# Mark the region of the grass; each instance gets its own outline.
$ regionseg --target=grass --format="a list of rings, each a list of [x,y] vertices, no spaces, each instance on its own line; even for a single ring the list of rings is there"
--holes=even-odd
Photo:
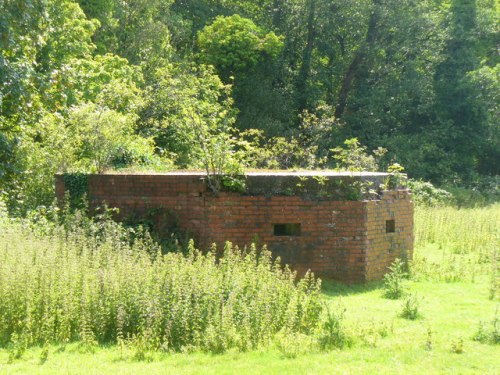
[[[382,374],[495,374],[500,373],[500,346],[474,340],[482,321],[485,328],[494,318],[499,305],[497,248],[500,205],[485,208],[461,210],[446,208],[418,208],[416,212],[416,238],[415,261],[411,268],[411,278],[404,283],[410,295],[418,295],[419,319],[411,320],[400,317],[404,299],[393,300],[384,298],[383,282],[365,285],[347,286],[338,283],[324,282],[321,298],[330,311],[343,316],[340,323],[350,345],[323,351],[303,334],[285,335],[253,349],[242,351],[232,348],[221,354],[214,354],[188,349],[175,352],[147,351],[140,361],[133,346],[101,345],[89,351],[78,342],[61,345],[38,346],[27,349],[20,358],[9,361],[12,352],[7,348],[0,349],[0,373],[81,374],[119,373],[124,374],[147,373],[170,374],[253,374],[258,373],[329,374],[333,373]]]
[[[469,282],[445,283],[437,285],[433,282],[410,282],[410,287],[423,297],[422,308],[425,313],[422,319],[413,321],[398,318],[401,302],[381,298],[381,290],[370,286],[365,289],[351,288],[330,284],[325,286],[325,299],[336,308],[339,297],[346,308],[345,319],[346,329],[355,338],[354,346],[345,349],[322,352],[316,350],[289,358],[273,346],[243,353],[235,351],[217,355],[202,353],[150,353],[144,361],[134,360],[134,351],[127,349],[122,353],[116,346],[99,348],[93,353],[82,352],[78,344],[69,344],[63,351],[57,345],[50,348],[47,361],[41,366],[40,362],[41,348],[30,349],[24,354],[22,359],[8,365],[8,351],[0,351],[0,373],[85,374],[117,373],[124,374],[144,373],[181,374],[231,374],[236,372],[243,374],[270,374],[279,373],[312,374],[350,373],[419,374],[423,373],[450,374],[462,373],[493,374],[498,373],[500,351],[498,346],[481,344],[472,339],[480,320],[489,320],[493,316],[496,302],[489,300],[484,290],[488,283],[478,282],[473,284]],[[463,339],[463,354],[457,354],[452,351],[453,342]],[[427,349],[428,328],[432,330],[432,350]]]

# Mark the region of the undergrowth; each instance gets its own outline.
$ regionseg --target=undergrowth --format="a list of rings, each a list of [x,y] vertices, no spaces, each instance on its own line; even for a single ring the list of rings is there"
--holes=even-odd
[[[490,322],[480,322],[477,332],[474,334],[473,338],[474,340],[482,343],[496,345],[500,344],[500,317],[498,307],[493,318]]]
[[[227,243],[221,257],[216,257],[216,248],[205,254],[196,249],[191,241],[185,254],[177,253],[162,254],[161,250],[146,233],[136,229],[127,229],[103,216],[98,220],[90,220],[80,211],[49,227],[44,224],[43,232],[33,221],[12,221],[3,216],[0,220],[0,347],[10,347],[14,359],[19,357],[26,348],[49,343],[64,344],[78,340],[87,351],[100,344],[124,344],[136,347],[137,357],[143,358],[149,350],[181,351],[190,348],[217,353],[233,348],[245,350],[269,344],[277,333],[285,329],[291,335],[312,335],[320,324],[322,305],[320,301],[320,282],[309,273],[297,283],[295,273],[273,261],[269,251],[253,246],[246,250],[241,250]]]
[[[407,297],[403,304],[401,314],[400,312],[400,317],[406,319],[411,320],[415,320],[421,317],[420,306],[420,302],[416,294],[412,294]]]
[[[418,207],[415,211],[415,251],[414,258],[411,264],[411,277],[416,280],[430,280],[444,282],[474,281],[479,276],[487,275],[490,279],[490,286],[489,295],[491,299],[498,298],[499,279],[498,242],[499,234],[500,210],[499,203],[488,207],[460,209],[449,207]],[[424,257],[419,250],[429,246],[434,250],[426,253],[433,255]]]

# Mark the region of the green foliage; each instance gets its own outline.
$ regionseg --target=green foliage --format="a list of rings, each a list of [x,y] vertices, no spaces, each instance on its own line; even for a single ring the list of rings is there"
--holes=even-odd
[[[139,357],[144,358],[149,351],[167,348],[177,352],[189,347],[212,352],[221,352],[234,348],[241,350],[253,349],[270,343],[276,334],[285,328],[292,335],[299,334],[312,335],[319,325],[322,309],[319,294],[320,283],[311,274],[296,283],[296,274],[272,261],[270,251],[253,247],[246,250],[238,249],[227,243],[220,259],[216,257],[216,248],[204,255],[190,243],[185,256],[179,253],[162,254],[159,247],[145,234],[133,229],[126,229],[110,220],[106,213],[101,220],[93,221],[78,211],[65,217],[62,225],[55,225],[51,232],[43,236],[37,235],[26,221],[1,222],[0,311],[0,346],[13,345],[15,354],[22,348],[53,342],[64,344],[74,341],[81,342],[81,350],[92,351],[98,344],[123,342],[137,351]]]
[[[11,339],[9,351],[9,355],[8,362],[11,363],[15,360],[16,360],[20,359],[26,350],[28,346],[28,344],[26,336],[20,335],[13,333]]]
[[[496,160],[500,160],[500,132],[498,126],[498,119],[500,115],[500,62],[493,66],[483,66],[476,70],[467,73],[466,79],[468,83],[474,90],[477,94],[476,100],[480,101],[479,105],[481,105],[482,109],[485,113],[485,136],[482,140],[482,147],[478,157],[478,173],[494,176],[500,175],[500,168]]]
[[[223,174],[219,177],[220,179],[220,188],[225,191],[229,191],[242,193],[246,191],[246,182],[245,177],[242,173],[238,175],[238,172],[242,169],[233,169],[232,174]]]
[[[33,208],[54,198],[48,178],[57,168],[99,170],[110,166],[127,167],[140,161],[157,169],[163,162],[150,156],[150,150],[165,158],[167,166],[198,168],[215,161],[200,162],[200,144],[206,145],[206,154],[222,154],[229,162],[221,168],[231,174],[241,173],[240,160],[252,166],[279,168],[303,168],[332,167],[375,170],[396,161],[404,165],[410,177],[439,183],[473,185],[484,176],[496,177],[499,145],[498,108],[497,4],[493,1],[452,0],[447,2],[398,0],[371,1],[319,0],[284,1],[146,0],[48,0],[44,1],[10,0],[0,3],[0,185],[10,194],[9,207]],[[87,105],[103,109],[120,127],[124,120],[135,123],[124,148],[112,160],[101,151],[80,160],[67,142],[76,107],[85,113],[86,130],[105,135],[107,126],[90,114]],[[244,147],[224,147],[238,136],[226,127],[263,131],[254,155],[244,155]],[[193,131],[186,131],[186,123],[191,130],[201,123],[223,130],[192,138]],[[389,150],[384,157],[365,152],[381,146]],[[357,138],[358,144],[340,145],[341,140]],[[326,160],[333,148],[337,165]],[[221,87],[217,80],[234,85],[231,90]],[[214,70],[206,69],[203,64],[213,64]]]
[[[408,179],[408,186],[412,192],[414,201],[417,205],[430,207],[451,206],[462,208],[470,208],[487,206],[495,203],[499,201],[500,192],[497,175],[494,177],[484,177],[480,178],[468,185],[468,187],[452,185],[446,185],[441,188],[437,187],[430,182],[427,181]]]
[[[486,206],[500,202],[500,176],[484,176],[478,178],[465,187],[464,186],[448,185],[444,187],[453,195],[455,205],[459,207],[469,208]]]
[[[138,165],[154,167],[205,168],[214,191],[223,185],[238,190],[241,165],[269,168],[331,168],[377,170],[396,161],[404,165],[410,177],[451,185],[474,186],[486,176],[494,179],[498,172],[499,145],[498,108],[497,8],[493,1],[452,0],[439,5],[433,1],[388,0],[380,1],[310,0],[292,1],[272,0],[252,1],[178,0],[107,1],[97,0],[11,0],[0,3],[0,185],[9,195],[9,208],[24,211],[52,201],[51,175],[58,169],[94,171]],[[233,128],[260,131],[259,140],[245,149]],[[118,128],[118,142],[109,142],[110,123]],[[468,197],[458,191],[457,203],[465,207]],[[82,132],[74,129],[74,120],[83,120]],[[221,171],[230,176],[225,181],[213,177]],[[82,139],[97,147],[96,152],[80,143]],[[484,204],[495,199],[495,194],[485,196]],[[373,155],[366,151],[382,147]],[[233,84],[231,90],[220,82]],[[214,65],[213,71],[202,64]],[[334,161],[328,160],[333,149]]]
[[[50,351],[49,350],[49,346],[47,342],[43,347],[39,357],[39,364],[42,365],[46,362],[49,356]]]
[[[145,165],[154,166],[161,163],[160,158],[154,154],[154,146],[151,139],[135,135],[135,115],[125,114],[91,103],[87,103],[70,109],[67,117],[57,113],[47,114],[40,119],[38,129],[30,129],[22,137],[17,146],[16,155],[16,165],[23,173],[15,176],[8,187],[10,209],[20,209],[22,213],[41,205],[50,205],[54,198],[54,173],[74,170],[85,172],[100,172],[108,168],[135,165]]]
[[[413,201],[418,205],[428,206],[429,207],[444,206],[453,204],[454,200],[453,195],[449,192],[443,189],[437,188],[430,182],[423,181],[419,180],[411,180],[411,178],[408,182],[408,186],[412,192]]]
[[[20,1],[1,3],[0,29],[2,44],[0,62],[0,128],[2,132],[0,158],[2,172],[0,178],[2,189],[8,191],[10,209],[23,213],[40,205],[49,205],[54,198],[53,177],[56,172],[71,169],[90,171],[101,170],[111,165],[151,164],[159,160],[153,156],[154,147],[149,139],[134,135],[136,118],[134,113],[142,104],[142,92],[139,86],[144,82],[139,68],[130,66],[126,60],[115,55],[93,56],[95,48],[92,37],[99,24],[96,20],[89,20],[75,2],[69,0],[57,1],[50,0],[41,2]]]
[[[222,74],[226,79],[230,73],[239,72],[253,67],[261,60],[265,57],[274,58],[279,54],[283,46],[282,40],[272,32],[267,34],[252,21],[236,14],[228,17],[218,16],[212,24],[205,27],[202,31],[198,33],[197,44],[200,50],[200,59],[205,63],[215,66]]]
[[[15,163],[15,156],[14,152],[15,146],[15,142],[4,134],[0,132],[0,164],[2,167],[0,170],[0,190],[10,181],[11,181],[16,172]]]
[[[402,310],[399,316],[402,318],[411,320],[415,320],[421,317],[421,314],[419,310],[420,308],[420,301],[417,296],[417,294],[411,294],[404,302],[402,308]]]
[[[356,171],[378,171],[378,165],[379,160],[388,150],[381,148],[373,151],[373,155],[369,155],[366,151],[367,147],[361,145],[356,137],[344,141],[345,148],[341,147],[337,147],[330,150],[334,155],[333,157],[336,161],[337,168],[341,170]]]
[[[408,275],[406,271],[407,266],[401,259],[396,259],[393,264],[389,268],[390,272],[387,273],[384,277],[384,297],[391,299],[398,299],[406,294],[406,290],[405,279]]]
[[[328,158],[328,152],[321,150],[320,145],[333,134],[331,128],[333,120],[326,118],[321,119],[317,115],[306,112],[302,116],[302,122],[298,130],[287,137],[271,137],[266,140],[263,132],[257,129],[250,129],[240,133],[240,140],[238,144],[241,156],[248,166],[256,168],[277,169],[317,169],[332,165]],[[354,138],[344,141],[346,148],[339,147],[331,149],[337,170],[360,171],[378,171],[380,160],[387,150],[380,148],[374,150],[372,155],[366,154],[366,147],[360,145],[358,139]]]
[[[310,144],[299,137],[274,137],[266,139],[262,130],[254,129],[249,129],[239,133],[239,137],[236,143],[236,148],[238,156],[246,166],[252,168],[275,169],[314,169],[325,165],[325,158],[317,158],[317,146]]]
[[[489,299],[494,300],[500,292],[500,252],[495,248],[491,256],[491,274],[490,278]]]
[[[40,371],[38,360],[43,358],[44,349],[48,348],[49,356],[43,371],[56,373],[62,367],[78,366],[83,371],[101,368],[103,372],[114,372],[141,365],[133,360],[146,360],[149,369],[161,373],[167,367],[183,372],[197,372],[201,366],[206,371],[233,371],[236,365],[243,373],[253,374],[257,365],[272,372],[310,371],[313,359],[315,373],[331,373],[332,360],[341,372],[392,372],[394,367],[394,355],[413,354],[404,365],[405,372],[420,372],[423,362],[431,360],[425,365],[428,371],[438,373],[450,371],[488,373],[496,364],[497,345],[487,340],[475,341],[473,334],[480,332],[479,337],[490,337],[489,333],[494,331],[493,321],[496,302],[487,299],[487,290],[491,267],[475,258],[466,261],[459,284],[446,283],[444,268],[436,268],[423,280],[415,276],[411,288],[418,291],[419,296],[425,296],[425,319],[432,319],[432,326],[403,319],[393,319],[395,303],[380,299],[375,284],[349,286],[327,281],[320,300],[319,308],[325,304],[336,313],[344,310],[338,307],[338,299],[342,297],[342,304],[348,308],[341,325],[347,335],[352,338],[353,349],[318,352],[323,323],[326,321],[326,311],[312,334],[292,332],[284,327],[258,350],[245,353],[236,353],[234,348],[223,354],[215,356],[199,352],[199,347],[187,344],[180,349],[180,353],[172,355],[173,349],[165,342],[159,346],[151,334],[155,329],[145,329],[143,334],[124,338],[127,332],[127,306],[118,306],[116,314],[117,345],[107,345],[85,348],[81,342],[57,344],[42,343],[38,346],[21,349],[29,339],[19,337],[15,339],[22,352],[20,359],[13,359],[14,350],[10,343],[0,350],[0,356],[9,370],[24,373]],[[485,225],[496,218],[498,207],[463,209],[438,207],[431,209],[420,206],[415,211],[424,210],[432,224],[437,224],[448,234],[463,231],[474,240],[478,238],[474,232],[478,231],[494,245],[496,227]],[[12,228],[12,220],[2,216],[0,208],[0,220],[2,224],[0,234],[1,248],[23,242],[20,256],[31,247],[35,248],[34,255],[29,251],[31,263],[43,254],[41,242],[48,248],[54,244],[39,229],[33,232],[38,225],[24,221],[24,231]],[[441,256],[452,252],[441,237],[435,244],[419,242],[415,250],[415,257],[436,260],[439,266],[448,261]],[[214,329],[210,336],[222,338],[209,341],[212,348],[219,348],[234,340],[233,332],[225,335]],[[107,285],[112,276],[108,268],[99,268],[99,286]],[[113,226],[104,232],[102,221],[96,236],[116,231]],[[72,229],[79,230],[90,227],[78,220]],[[65,249],[65,239],[58,239],[54,246]],[[191,284],[204,279],[193,271]],[[483,321],[482,328],[471,326],[470,321]],[[185,290],[190,290],[188,280],[180,279]],[[32,283],[39,281],[34,272],[28,276]],[[455,353],[461,351],[466,352],[463,362]],[[473,282],[469,277],[475,266],[476,277]],[[11,279],[9,273],[9,283],[18,283],[19,276]],[[260,279],[256,278],[248,283],[252,288]],[[155,309],[145,309],[147,317],[154,313]],[[123,280],[135,286],[129,275]],[[423,216],[419,216],[417,227],[421,226]],[[455,258],[452,263],[462,263],[461,258]],[[4,242],[7,232],[14,235]],[[79,244],[84,244],[86,235],[80,238]],[[471,219],[460,221],[462,215]],[[66,273],[52,272],[60,277]],[[138,272],[138,277],[144,280],[145,276]],[[13,363],[7,364],[9,354]],[[84,286],[89,284],[86,276]],[[32,298],[37,304],[41,300]],[[297,358],[289,361],[283,358]],[[0,263],[1,271],[5,263]],[[484,243],[477,249],[484,248]],[[52,293],[49,300],[54,300]],[[86,350],[93,352],[90,356]]]
[[[416,211],[415,218],[415,242],[417,246],[423,245],[425,243],[433,243],[447,248],[455,253],[462,254],[486,252],[493,248],[495,228],[495,226],[498,221],[498,206],[494,205],[483,209],[459,209],[451,207],[431,208],[421,207]]]
[[[8,215],[7,206],[5,202],[4,193],[2,192],[0,192],[0,221],[6,220],[8,219]]]
[[[462,337],[452,341],[451,344],[451,352],[457,354],[462,354],[464,351],[464,345]]]
[[[148,111],[143,113],[143,118],[150,123],[150,127],[156,138],[156,143],[174,153],[178,165],[201,168],[206,172],[208,184],[212,190],[217,191],[221,189],[224,179],[228,185],[239,184],[234,177],[243,174],[243,167],[237,156],[233,151],[235,142],[233,135],[234,131],[235,112],[232,107],[231,90],[230,86],[223,84],[210,67],[188,67],[171,65],[156,72],[157,84],[151,91],[149,97]]]
[[[477,332],[473,335],[473,340],[486,344],[496,345],[500,344],[500,320],[498,308],[497,309],[493,320],[488,323],[480,322]]]
[[[388,166],[387,171],[390,175],[385,181],[384,184],[387,189],[399,189],[407,187],[407,178],[406,174],[402,173],[405,168],[398,163],[395,163]]]
[[[77,208],[83,208],[88,195],[88,175],[84,173],[64,173],[63,178],[64,184],[67,194],[68,192],[70,201],[69,200],[70,207]]]
[[[59,168],[64,169],[66,165],[71,164],[74,159],[69,146],[68,135],[64,125],[64,119],[59,114],[47,114],[40,119],[38,129],[28,129],[18,141],[16,153],[16,167],[20,172],[13,178],[12,183],[8,190],[8,204],[11,211],[19,210],[20,213],[25,213],[28,209],[33,209],[40,205],[50,205],[54,198],[54,175]]]
[[[345,311],[345,308],[339,306],[337,311],[331,310],[327,307],[326,310],[326,317],[319,335],[318,341],[319,345],[322,350],[330,350],[336,348],[350,347],[352,344],[352,339],[346,332],[343,323]]]
[[[440,140],[443,146],[452,156],[453,162],[451,169],[462,174],[465,181],[469,181],[476,166],[478,157],[481,153],[479,145],[483,143],[488,134],[487,111],[480,96],[480,91],[478,87],[472,84],[467,75],[471,72],[477,70],[480,64],[480,56],[478,52],[479,41],[477,37],[478,17],[478,5],[477,1],[459,0],[452,0],[449,10],[448,28],[449,32],[444,51],[444,60],[436,66],[435,84],[436,96],[440,110],[440,119],[443,123],[443,127],[448,129],[449,138]]]
[[[154,160],[154,146],[151,139],[136,136],[134,132],[136,117],[130,114],[123,114],[105,107],[100,107],[92,103],[88,103],[71,109],[68,120],[69,141],[75,157],[73,168],[91,172],[102,172],[112,166],[136,164],[152,164]]]
[[[132,65],[143,65],[146,74],[167,62],[172,53],[170,42],[169,23],[173,22],[173,17],[169,10],[172,0],[163,1],[153,0],[134,1],[130,0],[119,1],[115,0],[79,0],[78,2],[89,19],[98,19],[100,26],[93,38],[96,44],[98,53],[103,54],[108,52],[119,55],[127,59]]]
[[[143,75],[138,66],[130,65],[127,60],[116,55],[108,54],[95,56],[91,59],[82,59],[74,61],[71,65],[69,73],[73,75],[72,80],[74,84],[71,95],[77,96],[78,102],[91,102],[125,114],[135,112],[140,109],[143,103],[142,92],[140,88],[144,82]]]
[[[315,152],[314,146],[311,148],[302,146],[304,146],[300,140],[296,138],[274,137],[269,140],[265,147],[268,152],[264,152],[264,156],[263,160],[260,160],[259,165],[272,169],[295,169],[300,168],[311,169],[317,167],[321,161],[318,161]]]
[[[425,348],[427,351],[431,351],[433,348],[433,332],[430,327],[427,330],[427,335],[425,344]]]
[[[48,29],[50,36],[45,42],[38,53],[37,60],[42,66],[42,70],[48,70],[60,68],[65,64],[70,62],[74,58],[90,56],[95,47],[91,41],[91,37],[97,28],[99,23],[94,20],[88,20],[78,5],[72,1],[65,0],[63,1],[49,1],[47,9],[49,15],[48,19],[51,27]]]
[[[35,1],[23,0],[2,2],[0,6],[0,38],[2,46],[0,54],[0,129],[18,132],[36,125],[36,120],[45,109],[54,110],[59,108],[61,100],[65,101],[69,92],[64,92],[62,81],[65,80],[69,65],[76,59],[89,58],[95,48],[90,38],[99,24],[94,20],[88,20],[76,3],[70,0]]]
[[[314,338],[310,336],[304,334],[298,333],[293,333],[282,331],[276,337],[276,345],[279,351],[285,358],[292,359],[304,354],[310,353],[314,346]]]

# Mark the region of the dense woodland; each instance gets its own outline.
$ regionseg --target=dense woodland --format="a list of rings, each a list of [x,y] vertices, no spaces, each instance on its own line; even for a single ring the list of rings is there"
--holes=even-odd
[[[178,168],[203,168],[213,172],[240,173],[246,168],[329,168],[384,169],[395,163],[402,164],[411,178],[467,185],[499,175],[499,85],[498,26],[499,4],[497,0],[81,0],[0,0],[0,190],[11,209],[24,210],[51,202],[53,195],[53,174],[58,171],[100,172],[120,168],[163,170]]]

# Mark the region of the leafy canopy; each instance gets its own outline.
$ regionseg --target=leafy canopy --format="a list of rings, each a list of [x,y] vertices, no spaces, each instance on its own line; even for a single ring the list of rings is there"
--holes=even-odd
[[[281,52],[283,45],[282,38],[277,36],[274,32],[265,33],[263,29],[259,27],[251,20],[236,14],[228,17],[218,16],[212,24],[207,26],[198,33],[197,42],[200,51],[199,55],[202,62],[215,66],[223,75],[242,71],[246,69],[251,68],[266,57],[275,58]]]

